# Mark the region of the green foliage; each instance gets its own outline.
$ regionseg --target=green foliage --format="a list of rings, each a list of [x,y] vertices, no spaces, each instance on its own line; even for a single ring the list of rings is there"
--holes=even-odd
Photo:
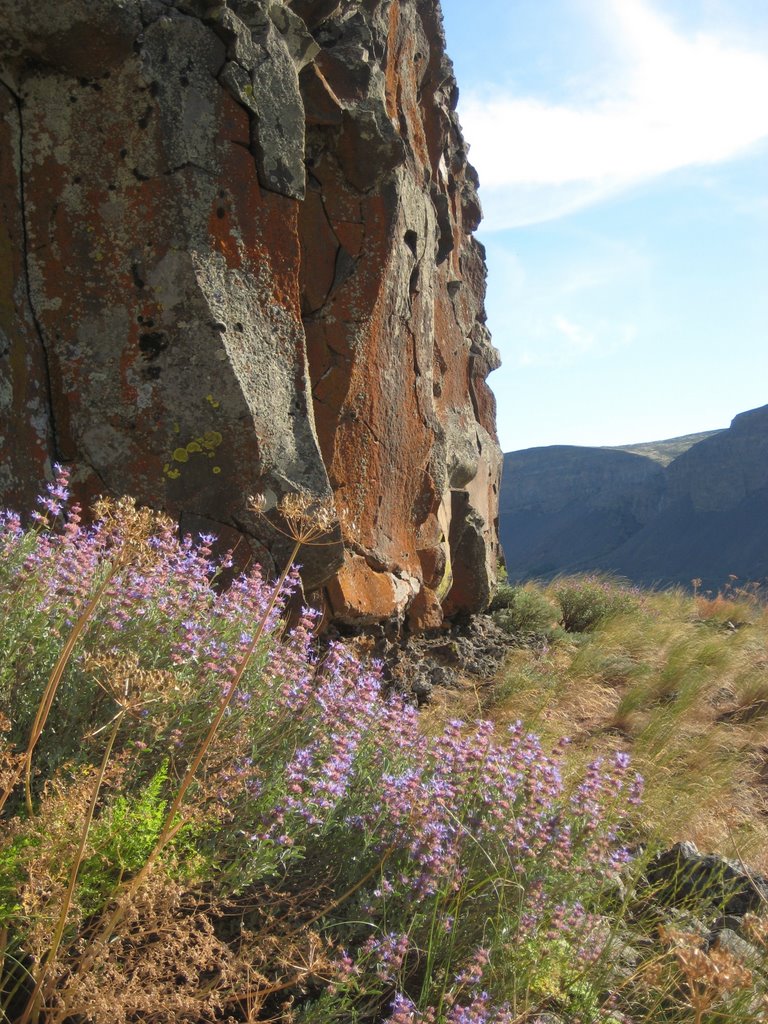
[[[93,838],[94,845],[123,872],[135,872],[144,864],[159,835],[165,815],[167,800],[162,794],[168,775],[168,762],[166,761],[138,794],[127,796],[118,796],[95,830]]]
[[[22,909],[19,899],[22,886],[25,879],[25,864],[27,849],[34,842],[23,834],[7,841],[5,845],[0,846],[0,928],[6,927],[10,922],[17,918]]]
[[[555,586],[555,595],[560,607],[560,623],[567,632],[580,633],[593,629],[611,615],[630,611],[636,602],[636,594],[610,581],[594,577],[587,577],[582,579],[563,580]]]
[[[504,580],[500,579],[489,607],[491,612],[507,608],[513,603],[515,594],[517,588]]]
[[[71,516],[58,533],[41,524],[32,532],[0,514],[0,601],[9,613],[0,624],[0,701],[13,743],[0,751],[5,798],[0,847],[0,930],[6,955],[0,983],[0,1011],[7,1021],[176,1024],[180,1020],[338,1024],[522,1024],[550,1011],[567,1024],[689,1024],[700,1010],[738,1012],[731,1024],[757,1024],[763,977],[744,995],[746,975],[731,967],[740,991],[703,985],[718,965],[703,949],[692,974],[675,949],[693,938],[659,940],[654,894],[637,887],[641,864],[632,864],[625,842],[637,844],[641,783],[619,743],[582,762],[566,757],[567,744],[542,740],[498,705],[498,721],[428,721],[382,686],[380,677],[338,644],[316,654],[311,613],[286,632],[279,618],[285,593],[255,572],[217,593],[211,549],[178,542],[171,524],[125,501],[103,504],[92,531]],[[722,647],[740,633],[691,620],[700,642],[690,648],[656,623],[646,604],[614,585],[568,581],[582,600],[597,585],[604,603],[583,637],[556,631],[553,593],[534,586],[500,588],[494,613],[517,636],[549,636],[551,643],[512,645],[518,686],[506,695],[519,705],[545,674],[547,699],[559,699],[566,681],[598,678],[603,688],[647,684],[647,661],[663,636],[668,656],[644,705],[676,708],[676,724],[688,715],[704,679],[729,667]],[[36,709],[51,694],[50,714],[33,756],[29,800],[24,799],[18,766]],[[636,940],[639,966],[617,973],[614,950]],[[78,640],[53,694],[51,668],[71,636]],[[669,735],[658,728],[653,742],[644,734],[651,764]],[[44,506],[58,516],[64,487],[58,484]],[[101,599],[93,605],[94,587],[107,580]]]
[[[135,793],[117,795],[92,828],[90,838],[94,853],[81,865],[78,879],[78,901],[84,912],[91,913],[100,908],[113,894],[117,885],[127,876],[133,875],[143,867],[159,836],[165,817],[167,798],[164,793],[168,775],[168,762],[165,761],[144,788]]]
[[[498,589],[491,607],[493,618],[500,627],[513,636],[544,638],[550,635],[557,618],[557,611],[545,595],[531,586],[515,586],[503,585]]]

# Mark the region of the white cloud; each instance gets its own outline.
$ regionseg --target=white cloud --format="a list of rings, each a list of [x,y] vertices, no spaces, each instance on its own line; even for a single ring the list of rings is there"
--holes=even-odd
[[[594,332],[576,323],[562,315],[556,315],[551,322],[561,337],[564,337],[568,347],[579,353],[585,353],[595,349],[596,339]]]
[[[629,283],[634,287],[647,279],[652,266],[651,256],[647,249],[624,241],[586,234],[581,232],[582,246],[588,249],[588,253],[582,250],[577,259],[567,262],[558,278],[558,290],[560,295],[570,300],[585,293],[605,294],[608,289],[614,290]]]
[[[521,333],[526,339],[516,346],[506,364],[518,368],[561,368],[583,364],[585,359],[592,361],[606,359],[633,344],[638,335],[638,328],[630,323],[617,323],[592,315],[589,323],[561,314],[548,317],[533,314],[522,327]]]
[[[768,55],[741,49],[713,34],[682,35],[644,0],[599,0],[588,8],[623,59],[621,72],[591,83],[591,98],[556,104],[529,96],[472,93],[461,103],[461,116],[473,161],[480,172],[487,230],[498,229],[552,219],[615,194],[638,183],[683,167],[721,163],[734,157],[768,135]]]
[[[512,239],[503,235],[488,236],[487,259],[494,272],[490,277],[487,307],[493,336],[502,353],[502,366],[491,382],[500,395],[519,368],[556,368],[603,363],[636,342],[639,330],[634,321],[637,311],[636,297],[647,292],[653,271],[651,255],[645,247],[582,230],[571,232],[569,245],[561,245],[527,266],[510,247]]]

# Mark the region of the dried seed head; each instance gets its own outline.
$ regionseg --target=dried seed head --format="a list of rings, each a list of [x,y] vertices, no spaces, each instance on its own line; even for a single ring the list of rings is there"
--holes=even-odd
[[[120,561],[126,562],[130,561],[137,565],[148,565],[155,561],[157,557],[148,543],[150,537],[174,531],[174,523],[171,518],[152,509],[137,505],[136,500],[128,495],[116,499],[101,497],[94,504],[93,508],[95,516],[107,529],[114,539],[116,547],[120,550]]]
[[[247,507],[249,511],[260,515],[265,512],[267,504],[265,494],[257,494],[255,495],[250,495],[247,500]]]
[[[752,983],[752,972],[734,957],[730,951],[718,945],[705,949],[706,942],[702,936],[690,932],[661,926],[659,930],[660,938],[668,945],[686,982],[691,1000],[701,1007],[711,1006],[726,994],[739,989],[748,988]]]
[[[148,706],[155,703],[169,693],[179,688],[178,679],[173,673],[159,669],[148,670],[140,667],[136,653],[126,653],[119,655],[86,653],[83,658],[83,666],[88,673],[92,675],[99,687],[112,698],[120,711],[138,719]]]
[[[298,490],[283,497],[276,507],[276,511],[283,525],[279,525],[266,517],[266,501],[263,495],[251,496],[248,502],[248,509],[264,517],[277,532],[302,545],[321,545],[335,542],[329,535],[341,528],[342,522],[332,496],[321,499],[303,490]]]

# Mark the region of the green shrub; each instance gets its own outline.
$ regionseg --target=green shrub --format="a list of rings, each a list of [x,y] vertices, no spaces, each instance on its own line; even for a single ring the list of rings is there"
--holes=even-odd
[[[504,590],[510,592],[504,594],[505,604],[498,607],[493,616],[496,622],[503,630],[511,635],[532,635],[538,637],[545,637],[549,635],[557,618],[557,610],[547,598],[538,590],[532,587],[505,587]]]
[[[489,609],[492,612],[510,607],[513,602],[517,588],[504,580],[500,580],[490,604]]]
[[[631,610],[637,601],[633,592],[610,581],[596,577],[588,577],[581,579],[572,579],[563,581],[555,588],[555,596],[560,607],[560,623],[567,632],[578,633],[591,630],[610,616]]]

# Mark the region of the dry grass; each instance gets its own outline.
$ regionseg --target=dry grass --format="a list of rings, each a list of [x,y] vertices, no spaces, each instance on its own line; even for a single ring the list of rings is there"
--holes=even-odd
[[[691,839],[704,849],[744,858],[757,870],[768,871],[768,610],[749,592],[735,592],[710,599],[674,592],[642,594],[631,610],[609,618],[592,631],[579,635],[556,633],[547,649],[513,648],[504,675],[491,687],[479,691],[483,713],[500,723],[520,718],[551,742],[565,734],[572,738],[571,758],[574,768],[599,755],[619,750],[631,752],[635,766],[646,778],[645,814],[648,829],[669,841]]]

